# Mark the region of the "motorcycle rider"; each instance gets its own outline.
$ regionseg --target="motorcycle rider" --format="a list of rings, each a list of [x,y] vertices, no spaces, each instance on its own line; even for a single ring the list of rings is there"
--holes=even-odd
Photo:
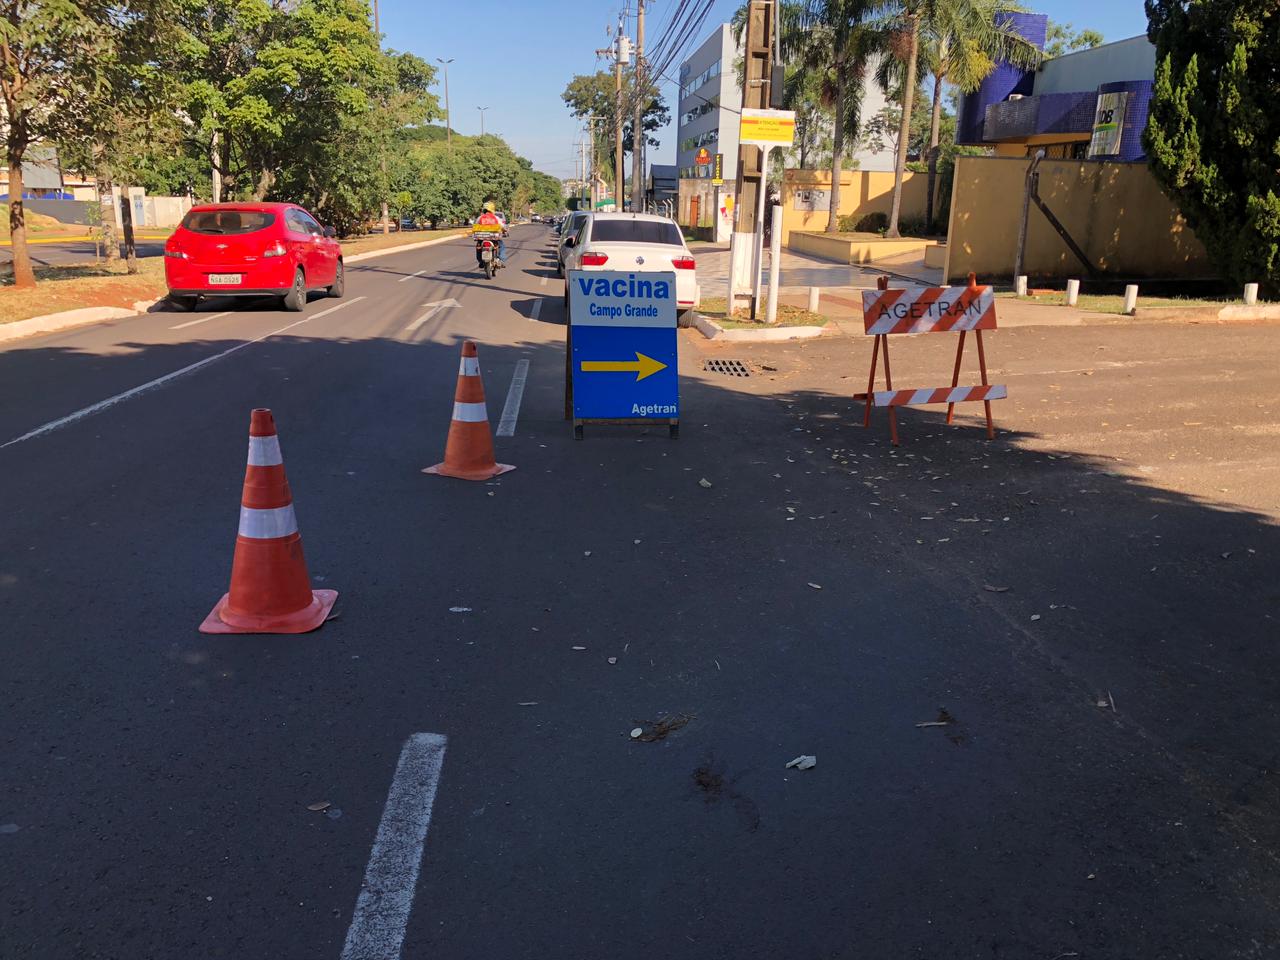
[[[481,232],[500,233],[499,238],[498,260],[505,266],[507,259],[507,255],[505,239],[509,233],[506,225],[496,211],[496,205],[491,201],[484,203],[483,211],[475,220],[475,233]]]

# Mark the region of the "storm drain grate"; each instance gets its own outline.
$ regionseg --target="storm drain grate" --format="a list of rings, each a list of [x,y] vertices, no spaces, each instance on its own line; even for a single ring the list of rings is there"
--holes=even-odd
[[[704,361],[704,371],[710,372],[726,376],[739,377],[751,377],[751,371],[749,367],[744,361],[739,360],[709,359]]]

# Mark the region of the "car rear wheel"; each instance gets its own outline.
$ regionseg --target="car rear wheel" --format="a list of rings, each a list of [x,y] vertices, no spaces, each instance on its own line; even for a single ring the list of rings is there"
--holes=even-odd
[[[333,284],[327,288],[328,296],[335,298],[343,298],[345,287],[345,275],[343,262],[341,260],[337,261],[335,280]]]
[[[289,291],[282,299],[282,305],[285,310],[292,312],[300,312],[306,304],[307,296],[303,268],[298,268],[295,273],[293,284]]]
[[[198,302],[199,297],[191,295],[185,296],[172,294],[167,297],[168,301],[173,310],[179,312],[188,312],[194,309]]]

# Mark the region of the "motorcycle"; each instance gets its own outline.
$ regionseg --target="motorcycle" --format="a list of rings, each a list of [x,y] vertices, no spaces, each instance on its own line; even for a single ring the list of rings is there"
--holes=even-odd
[[[492,279],[498,269],[504,265],[499,257],[500,243],[500,234],[495,232],[477,233],[473,235],[477,262],[487,279]]]

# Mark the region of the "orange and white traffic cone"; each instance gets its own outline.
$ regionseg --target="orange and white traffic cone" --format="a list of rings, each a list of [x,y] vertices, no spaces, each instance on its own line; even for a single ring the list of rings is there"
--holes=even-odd
[[[421,471],[425,473],[476,481],[488,480],[515,469],[512,465],[496,463],[480,372],[476,344],[467,340],[463,345],[451,425],[447,440],[444,461]]]
[[[251,416],[248,458],[229,593],[225,594],[199,628],[202,633],[296,634],[315,630],[325,621],[337,598],[337,591],[311,589],[274,421],[270,409],[254,409]]]

